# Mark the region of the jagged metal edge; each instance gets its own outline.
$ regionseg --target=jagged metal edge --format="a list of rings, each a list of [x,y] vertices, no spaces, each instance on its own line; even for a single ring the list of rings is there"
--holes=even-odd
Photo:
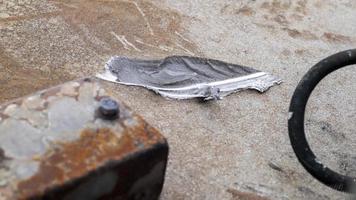
[[[116,76],[109,70],[109,66],[112,61],[118,58],[118,56],[114,56],[108,61],[105,66],[105,73],[97,74],[96,77],[107,81],[121,84],[131,86],[138,86],[146,88],[155,92],[166,98],[179,100],[195,98],[204,98],[205,100],[216,99],[221,99],[226,96],[239,91],[249,89],[253,89],[258,91],[262,93],[268,90],[272,86],[281,84],[282,80],[279,78],[270,74],[263,72],[259,72],[244,76],[225,80],[207,83],[202,83],[180,88],[171,88],[171,89],[148,86],[146,85],[136,84],[118,81]],[[181,92],[181,94],[176,94],[177,91]]]

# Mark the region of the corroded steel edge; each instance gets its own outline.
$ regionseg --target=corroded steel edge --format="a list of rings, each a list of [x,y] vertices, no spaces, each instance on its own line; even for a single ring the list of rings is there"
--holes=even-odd
[[[126,127],[119,119],[118,122],[126,129],[138,128],[142,130],[136,132],[133,130],[128,132],[132,142],[132,144],[136,142],[139,143],[135,147],[127,151],[112,157],[108,160],[103,161],[94,169],[88,170],[88,174],[81,174],[76,177],[72,177],[68,180],[55,184],[47,185],[39,191],[34,190],[31,187],[26,189],[26,185],[36,185],[35,187],[40,187],[32,180],[36,175],[26,180],[22,180],[18,185],[18,190],[14,193],[18,193],[14,197],[21,199],[37,199],[41,198],[50,199],[64,197],[65,191],[69,191],[79,184],[85,184],[90,179],[103,173],[116,171],[125,170],[121,165],[128,165],[138,160],[145,160],[145,163],[139,163],[139,165],[144,166],[150,163],[162,162],[161,164],[160,174],[156,176],[155,181],[159,181],[157,185],[154,189],[155,193],[153,199],[157,198],[162,188],[167,161],[168,153],[168,145],[166,139],[161,136],[157,130],[150,126],[139,116],[133,113],[132,116],[139,122],[138,126],[130,127]],[[118,192],[115,197],[119,199],[126,199],[135,194],[126,194],[121,188],[126,185],[127,186],[134,185],[135,182],[123,182],[121,177],[132,176],[132,174],[119,174],[122,175],[113,188],[114,193]],[[51,96],[58,94],[64,84],[62,85],[53,87],[35,93],[36,95],[40,95],[40,97],[46,99]],[[6,107],[12,104],[21,105],[24,99],[34,95],[29,95],[22,98],[16,99],[7,103],[0,105],[0,116],[2,121],[9,116],[2,114]],[[139,181],[153,168],[146,166],[144,169],[140,169],[142,173],[139,177],[136,177],[136,182]],[[70,82],[75,82],[80,83],[80,86],[86,82],[99,81],[96,79],[91,78],[87,78]],[[127,106],[120,101],[120,104],[125,110],[130,111]],[[43,155],[40,159],[44,160],[49,157],[47,155]],[[134,171],[134,174],[139,174],[138,171]],[[47,105],[43,110],[47,109]],[[150,159],[146,159],[149,157],[153,157]],[[135,169],[134,165],[131,169]],[[38,173],[42,173],[39,170]],[[144,144],[142,148],[142,143]],[[78,140],[73,141],[77,142]]]

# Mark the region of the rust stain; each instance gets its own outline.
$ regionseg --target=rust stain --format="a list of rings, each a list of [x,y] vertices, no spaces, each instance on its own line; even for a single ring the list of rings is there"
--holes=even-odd
[[[106,128],[95,130],[84,130],[77,141],[66,143],[58,143],[58,147],[50,150],[41,158],[39,171],[33,176],[27,180],[21,181],[18,185],[18,191],[19,197],[23,198],[40,195],[47,189],[58,186],[62,183],[84,176],[89,172],[94,170],[111,160],[119,160],[138,150],[137,144],[143,144],[144,148],[148,148],[152,145],[164,140],[157,130],[149,126],[141,117],[137,117],[139,125],[134,127],[126,127],[119,138],[112,130]]]
[[[324,33],[322,37],[325,41],[333,43],[347,43],[352,42],[352,38],[351,37],[335,33],[327,32],[325,33]]]
[[[242,192],[235,189],[230,188],[226,190],[228,191],[227,192],[231,194],[233,199],[236,200],[269,200],[268,198],[260,196],[256,194],[252,193]]]

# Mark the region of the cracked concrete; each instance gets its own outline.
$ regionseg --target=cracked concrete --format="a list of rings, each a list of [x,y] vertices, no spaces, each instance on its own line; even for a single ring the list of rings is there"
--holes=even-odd
[[[184,101],[168,101],[153,93],[140,88],[108,84],[116,95],[144,117],[167,137],[171,148],[166,180],[161,199],[343,199],[352,197],[328,188],[312,178],[298,163],[289,143],[287,128],[288,108],[290,99],[295,87],[305,72],[319,60],[338,51],[356,47],[355,1],[349,0],[332,1],[310,0],[269,0],[257,1],[243,0],[237,1],[229,0],[179,1],[175,0],[111,1],[68,0],[62,1],[0,0],[0,101],[12,99],[71,79],[95,74],[104,68],[104,63],[114,54],[142,58],[160,58],[174,54],[203,56],[249,66],[272,73],[282,78],[284,83],[262,94],[249,91],[234,94],[221,101],[202,103],[194,100]],[[338,172],[355,176],[355,131],[356,104],[355,81],[356,71],[354,67],[347,67],[330,76],[318,86],[308,105],[307,118],[308,139],[319,158]]]

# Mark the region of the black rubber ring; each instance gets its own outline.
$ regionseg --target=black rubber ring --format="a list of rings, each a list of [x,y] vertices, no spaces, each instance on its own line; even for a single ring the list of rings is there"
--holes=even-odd
[[[344,51],[328,57],[318,63],[307,72],[299,83],[294,93],[290,104],[288,125],[289,135],[292,147],[299,161],[308,172],[319,181],[332,188],[341,191],[351,193],[356,193],[356,178],[342,175],[332,170],[320,163],[310,148],[305,136],[304,125],[304,119],[305,109],[309,98],[313,90],[324,77],[336,70],[349,65],[356,64],[356,49]]]

